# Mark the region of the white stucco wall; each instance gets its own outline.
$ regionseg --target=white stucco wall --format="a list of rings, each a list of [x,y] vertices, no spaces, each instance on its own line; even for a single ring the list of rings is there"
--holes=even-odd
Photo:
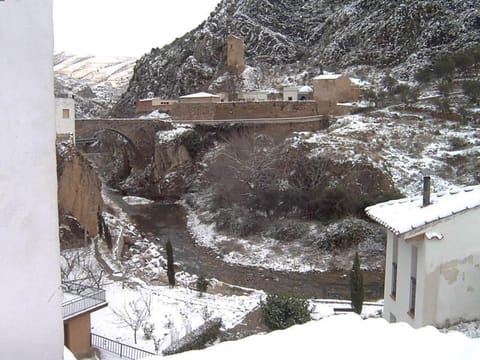
[[[283,92],[283,99],[284,101],[298,101],[298,95],[299,91],[297,87],[284,87]],[[291,99],[289,100],[289,97],[291,97]]]
[[[2,287],[0,333],[0,359],[35,359],[55,360],[63,358],[63,333],[61,313],[61,298],[60,281],[55,149],[55,123],[53,85],[53,41],[52,0],[5,0],[0,3],[0,105],[2,129],[0,133],[0,237],[0,283]]]
[[[433,230],[443,235],[443,240],[434,240],[426,242],[426,277],[425,292],[432,295],[425,302],[425,321],[432,324],[443,325],[447,320],[452,323],[462,320],[480,319],[480,234],[478,224],[480,217],[480,207],[478,207],[450,217],[435,226]]]
[[[397,274],[397,280],[396,297],[391,297],[392,283],[392,261],[394,233],[388,232],[387,241],[384,297],[385,301],[384,310],[384,318],[391,322],[391,315],[395,316],[397,322],[406,322],[416,328],[422,326],[423,316],[422,307],[418,305],[423,303],[423,280],[425,251],[423,241],[417,241],[408,243],[399,237],[398,241]],[[415,316],[409,315],[410,302],[410,286],[412,250],[412,246],[417,246],[417,282],[416,303]]]
[[[72,134],[75,138],[75,100],[72,98],[55,98],[55,114],[56,130],[57,134],[61,135]],[[64,118],[63,113],[64,108],[69,110],[69,118]]]
[[[268,101],[268,92],[264,91],[250,91],[252,92],[241,93],[240,95],[240,99],[246,101]]]
[[[477,223],[480,218],[480,207],[451,216],[423,229],[419,233],[435,233],[443,235],[442,239],[426,239],[407,242],[400,236],[398,243],[398,258],[397,291],[395,301],[390,295],[391,290],[393,242],[394,234],[388,232],[386,256],[385,294],[384,317],[389,321],[392,313],[398,321],[404,321],[415,327],[426,325],[434,325],[443,326],[448,322],[453,323],[463,320],[480,319],[480,236]],[[410,290],[411,246],[416,246],[418,250],[417,283],[416,311],[414,319],[408,314]]]

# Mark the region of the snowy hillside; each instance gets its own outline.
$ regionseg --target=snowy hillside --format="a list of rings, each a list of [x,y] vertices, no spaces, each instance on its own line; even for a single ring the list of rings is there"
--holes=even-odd
[[[104,116],[125,90],[133,73],[133,68],[135,64],[135,59],[128,57],[104,57],[71,55],[62,52],[54,55],[55,89],[57,93],[71,92],[75,95],[77,103],[76,108],[77,118]]]

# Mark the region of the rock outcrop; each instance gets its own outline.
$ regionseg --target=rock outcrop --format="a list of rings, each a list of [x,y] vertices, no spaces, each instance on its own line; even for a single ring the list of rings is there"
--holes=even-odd
[[[88,236],[92,237],[98,235],[98,214],[102,212],[103,204],[101,193],[101,183],[95,171],[87,160],[77,151],[73,145],[60,144],[57,148],[58,199],[60,224],[67,233],[76,233],[72,228],[72,223],[78,222],[76,227],[86,229]],[[75,237],[69,234],[68,238]]]

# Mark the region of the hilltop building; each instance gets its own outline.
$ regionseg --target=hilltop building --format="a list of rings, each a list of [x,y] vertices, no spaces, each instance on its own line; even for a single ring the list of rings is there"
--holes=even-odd
[[[283,100],[286,101],[300,101],[313,100],[313,90],[310,86],[304,85],[306,86],[296,86],[284,87],[283,90]]]
[[[231,73],[237,74],[241,74],[245,69],[245,46],[243,40],[239,37],[231,34],[227,36],[226,43],[226,51],[227,55],[226,62],[226,70]]]
[[[427,325],[443,326],[465,320],[480,319],[480,232],[477,227],[480,216],[480,186],[465,187],[459,190],[436,193],[430,196],[428,176],[425,180],[424,195],[381,203],[367,208],[366,212],[368,216],[385,227],[388,233],[387,240],[385,273],[384,318],[391,322],[404,321],[416,328]]]
[[[178,100],[179,103],[217,103],[221,102],[221,97],[217,95],[205,92],[197,92],[199,93],[195,93],[179,97]]]
[[[353,84],[349,77],[342,74],[326,74],[315,77],[312,81],[314,90],[313,92],[315,101],[320,104],[327,104],[328,106],[333,108],[338,103],[356,101],[360,99],[361,94],[361,90]]]
[[[57,95],[55,98],[55,115],[56,127],[57,141],[62,141],[70,139],[75,139],[75,101],[73,95],[69,94],[62,95]]]

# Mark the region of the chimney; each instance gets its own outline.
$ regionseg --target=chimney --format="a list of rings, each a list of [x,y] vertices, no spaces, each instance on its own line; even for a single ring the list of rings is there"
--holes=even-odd
[[[431,179],[429,175],[424,175],[423,180],[423,207],[425,207],[429,205],[430,203],[430,193]]]

